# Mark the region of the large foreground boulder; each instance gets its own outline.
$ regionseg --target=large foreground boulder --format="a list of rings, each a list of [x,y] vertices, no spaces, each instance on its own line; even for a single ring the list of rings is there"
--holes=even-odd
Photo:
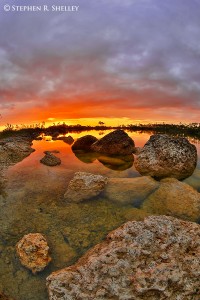
[[[172,217],[162,216],[151,216],[142,221],[130,221],[108,235],[106,241],[96,246],[80,259],[75,265],[53,273],[47,279],[47,283],[50,300],[72,300],[76,299],[87,300],[117,299],[122,300],[153,300],[168,299],[172,300],[183,299],[199,299],[199,294],[200,278],[199,274],[200,256],[200,228],[197,224],[176,219]]]
[[[91,135],[87,135],[77,139],[72,146],[72,150],[74,151],[78,150],[91,151],[91,145],[97,141],[99,140],[95,137]]]
[[[187,220],[198,221],[200,217],[200,194],[193,188],[187,184],[179,181],[174,178],[166,178],[160,181],[159,188],[149,195],[147,199],[143,202],[142,208],[146,211],[151,214],[161,214],[170,215],[181,218]]]
[[[107,177],[101,175],[97,175],[89,173],[83,172],[77,172],[72,179],[69,184],[67,190],[64,195],[65,200],[68,202],[81,202],[81,201],[89,199],[98,195],[104,188],[107,183]]]
[[[133,140],[129,137],[127,133],[122,130],[116,130],[106,135],[102,138],[94,143],[91,147],[92,150],[99,153],[103,153],[113,155],[128,155],[133,153],[134,151],[135,145]]]
[[[139,154],[136,158],[134,163],[136,168],[140,174],[145,175],[149,175],[156,178],[174,177],[180,180],[189,177],[193,172],[196,166],[197,162],[197,152],[196,147],[192,144],[185,138],[173,138],[166,135],[152,135]]]
[[[50,256],[49,255],[49,247],[48,247],[46,239],[42,234],[38,233],[31,233],[26,235],[18,242],[16,246],[16,250],[22,265],[29,269],[34,273],[40,272],[48,265],[51,260]]]

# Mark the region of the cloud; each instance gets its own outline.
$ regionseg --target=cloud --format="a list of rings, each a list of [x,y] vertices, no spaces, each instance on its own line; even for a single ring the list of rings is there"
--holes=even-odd
[[[117,0],[83,1],[77,0],[75,4],[80,6],[79,13],[45,13],[5,13],[1,11],[0,25],[1,29],[0,34],[0,100],[1,106],[7,109],[9,118],[20,118],[21,109],[29,114],[29,118],[34,118],[40,109],[45,109],[47,113],[55,111],[60,116],[72,117],[111,116],[126,116],[131,117],[140,114],[140,118],[168,118],[180,120],[185,117],[190,110],[192,119],[198,118],[195,109],[199,110],[200,90],[200,48],[199,43],[200,37],[199,0],[170,0],[166,1],[154,0],[126,0],[122,2]],[[34,1],[30,0],[29,5],[41,4],[41,0]],[[58,0],[56,4],[63,4],[63,0]],[[49,0],[49,5],[55,4],[53,0]],[[19,1],[11,1],[17,5]],[[72,0],[68,3],[74,4]]]

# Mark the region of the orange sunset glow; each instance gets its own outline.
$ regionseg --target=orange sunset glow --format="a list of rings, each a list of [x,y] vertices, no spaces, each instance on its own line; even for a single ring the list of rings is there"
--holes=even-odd
[[[47,126],[53,123],[64,122],[68,124],[97,125],[100,120],[109,126],[126,125],[132,123],[152,123],[156,122],[175,123],[183,122],[187,123],[199,121],[199,93],[200,89],[199,78],[199,21],[197,5],[196,1],[186,1],[170,3],[156,0],[148,1],[126,1],[122,4],[118,1],[101,1],[97,3],[89,0],[86,4],[81,3],[78,13],[65,15],[61,13],[39,14],[3,14],[0,23],[1,29],[0,36],[0,66],[2,71],[0,75],[0,125],[1,129],[7,124],[24,124],[29,125],[44,122]],[[15,26],[15,35],[12,31]]]

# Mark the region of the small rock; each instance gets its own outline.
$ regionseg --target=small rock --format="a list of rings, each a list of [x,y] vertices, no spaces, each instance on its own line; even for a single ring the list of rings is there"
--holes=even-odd
[[[43,164],[49,166],[53,166],[60,165],[61,163],[61,162],[60,158],[57,157],[50,152],[48,153],[39,161]]]
[[[84,200],[89,199],[98,195],[104,188],[107,182],[107,177],[105,177],[101,175],[95,175],[90,173],[82,172],[78,172],[76,173],[75,173],[74,177],[70,182],[67,189],[66,193],[64,195],[65,200],[69,202],[80,202]]]
[[[176,178],[180,180],[189,177],[194,171],[196,167],[197,161],[197,152],[196,147],[192,144],[185,138],[173,138],[166,135],[152,135],[141,151],[136,157],[135,162],[135,167],[140,174],[145,175],[149,175],[153,177],[161,179],[161,178],[170,177]]]
[[[95,137],[91,135],[87,135],[77,139],[72,146],[72,149],[73,151],[78,150],[91,151],[91,145],[97,141],[99,140]]]
[[[48,252],[49,252],[49,248],[47,242],[45,238],[42,234],[38,233],[31,233],[26,235],[18,242],[16,246],[16,250],[22,265],[31,270],[34,274],[38,272],[40,272],[48,265],[51,260],[51,259]]]
[[[113,155],[129,155],[133,153],[134,151],[135,145],[133,140],[129,137],[127,133],[122,130],[116,130],[106,135],[102,138],[91,145],[91,149],[96,152],[101,153],[103,153]]]

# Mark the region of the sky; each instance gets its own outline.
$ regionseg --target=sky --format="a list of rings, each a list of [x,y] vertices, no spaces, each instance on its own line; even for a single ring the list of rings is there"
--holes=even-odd
[[[29,124],[39,122],[59,122],[64,121],[69,124],[97,124],[99,120],[104,121],[107,125],[135,123],[158,122],[176,123],[181,122],[200,122],[200,0],[22,0],[0,0],[0,126],[7,123],[16,124]],[[5,3],[11,6],[42,6],[47,4],[50,9],[51,5],[68,6],[79,6],[78,11],[74,12],[46,12],[42,11],[34,12],[4,11]]]

